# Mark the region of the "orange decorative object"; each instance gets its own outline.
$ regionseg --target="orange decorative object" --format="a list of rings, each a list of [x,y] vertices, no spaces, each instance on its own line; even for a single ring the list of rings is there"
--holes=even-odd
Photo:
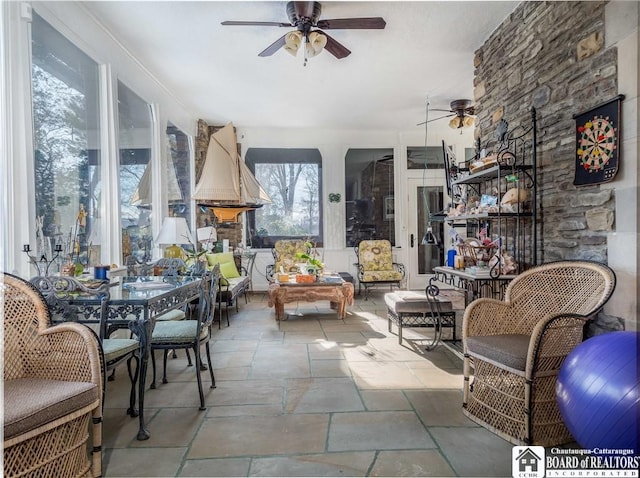
[[[315,282],[315,275],[307,274],[296,274],[296,282],[299,283],[311,283]]]

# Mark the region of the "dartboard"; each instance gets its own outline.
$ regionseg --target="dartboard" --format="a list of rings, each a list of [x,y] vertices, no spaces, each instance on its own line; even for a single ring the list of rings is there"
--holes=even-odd
[[[593,119],[588,120],[582,125],[578,127],[579,138],[577,152],[580,164],[587,172],[591,173],[601,171],[611,159],[616,148],[616,129],[612,121],[610,121],[609,116],[594,116]]]

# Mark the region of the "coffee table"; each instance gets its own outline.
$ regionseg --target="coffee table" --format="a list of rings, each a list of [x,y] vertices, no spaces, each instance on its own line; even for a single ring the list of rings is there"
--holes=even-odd
[[[268,305],[275,308],[276,320],[281,321],[286,320],[286,315],[284,312],[284,304],[297,301],[314,302],[318,300],[328,300],[332,309],[335,309],[340,319],[344,319],[346,314],[346,305],[352,305],[354,294],[354,287],[352,283],[346,282],[339,278],[328,280],[322,278],[315,282],[309,283],[296,283],[295,280],[284,282],[274,282],[269,287],[269,294]]]

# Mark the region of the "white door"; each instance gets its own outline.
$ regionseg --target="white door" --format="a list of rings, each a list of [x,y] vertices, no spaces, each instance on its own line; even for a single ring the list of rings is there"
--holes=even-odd
[[[448,202],[442,174],[429,174],[430,177],[423,179],[408,179],[409,204],[408,245],[409,245],[408,264],[405,264],[407,277],[407,284],[409,289],[424,290],[432,273],[433,267],[444,265],[447,244],[444,233],[445,226],[442,221],[432,221],[430,225],[431,231],[438,243],[423,244],[423,238],[429,227],[428,216],[442,211]]]

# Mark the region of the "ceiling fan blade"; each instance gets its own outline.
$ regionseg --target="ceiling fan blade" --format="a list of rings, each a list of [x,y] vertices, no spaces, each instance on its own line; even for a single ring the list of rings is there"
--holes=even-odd
[[[271,22],[249,21],[223,21],[220,25],[230,26],[228,25],[235,26],[267,26],[288,27],[292,27],[291,23],[277,22]]]
[[[385,29],[386,23],[384,19],[380,17],[370,17],[368,18],[354,18],[321,20],[317,22],[317,27],[323,29]]]
[[[344,58],[350,55],[351,51],[324,32],[321,32],[326,36],[327,40],[327,45],[323,48],[326,50],[337,58],[340,59]]]
[[[264,50],[258,54],[258,56],[263,57],[271,56],[272,55],[281,48],[285,45],[285,38],[287,34],[285,34],[269,46]]]
[[[424,123],[428,123],[442,119],[450,117],[455,116],[455,112],[451,114],[447,115],[432,119],[429,120],[425,122],[418,123],[416,126],[420,126],[426,124]]]

